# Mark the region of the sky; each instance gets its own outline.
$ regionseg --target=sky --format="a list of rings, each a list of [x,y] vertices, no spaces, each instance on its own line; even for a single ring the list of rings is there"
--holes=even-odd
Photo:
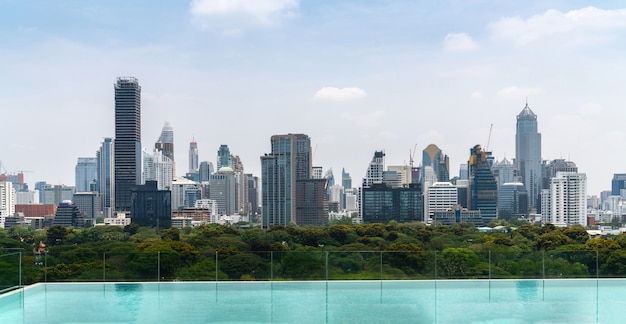
[[[617,1],[485,1],[243,0],[144,1],[46,1],[0,0],[0,161],[7,172],[25,171],[26,181],[33,186],[36,181],[73,185],[77,157],[94,157],[104,137],[114,137],[114,84],[118,77],[135,76],[142,86],[142,146],[153,147],[166,120],[174,127],[176,174],[187,172],[189,141],[197,141],[200,161],[216,162],[218,146],[227,143],[232,153],[240,156],[246,172],[260,175],[260,156],[269,152],[271,135],[300,132],[311,136],[314,165],[332,170],[338,183],[343,168],[351,174],[354,186],[359,184],[376,149],[386,151],[385,165],[408,165],[415,147],[415,165],[420,165],[422,150],[433,142],[450,158],[451,176],[458,175],[459,165],[466,162],[474,144],[487,145],[497,160],[515,158],[515,117],[527,104],[537,115],[542,141],[542,157],[546,160],[561,158],[575,162],[580,171],[587,174],[589,196],[609,189],[613,173],[626,173],[625,87],[626,79],[626,6]]]

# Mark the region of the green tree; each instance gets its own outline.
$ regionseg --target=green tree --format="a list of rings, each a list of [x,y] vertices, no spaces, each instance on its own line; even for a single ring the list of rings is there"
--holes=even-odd
[[[443,268],[444,272],[448,278],[465,278],[469,269],[477,264],[479,260],[478,256],[471,250],[467,248],[445,248],[441,254],[441,260],[439,264]]]

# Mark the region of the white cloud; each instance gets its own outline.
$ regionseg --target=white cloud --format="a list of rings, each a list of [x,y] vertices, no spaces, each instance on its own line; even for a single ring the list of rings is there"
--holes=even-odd
[[[464,33],[450,33],[445,36],[444,42],[444,48],[446,51],[457,52],[464,52],[473,50],[478,48],[478,44],[468,35]]]
[[[542,90],[538,88],[526,88],[514,86],[510,86],[499,90],[497,95],[508,97],[518,98],[522,97],[526,97],[530,95],[533,95],[538,94],[542,92]]]
[[[494,23],[490,24],[489,28],[494,38],[512,41],[519,45],[524,46],[543,39],[554,40],[560,45],[584,45],[612,37],[610,31],[614,29],[621,29],[626,28],[626,9],[606,10],[590,7],[569,11],[564,13],[557,10],[551,9],[541,14],[525,19],[519,17],[505,17]]]
[[[343,88],[329,87],[323,87],[315,93],[313,99],[318,100],[342,101],[359,99],[364,97],[368,94],[365,91],[357,87],[347,87]]]
[[[579,112],[583,115],[600,115],[603,111],[604,110],[603,106],[597,103],[589,102],[584,104],[579,108]]]
[[[473,92],[470,96],[470,98],[474,99],[479,100],[484,98],[484,96],[481,92],[477,91]]]
[[[345,113],[341,115],[341,117],[347,119],[352,122],[356,125],[366,128],[374,128],[379,126],[382,120],[385,115],[385,111],[379,110],[378,111],[366,112],[357,114]]]
[[[294,16],[299,6],[299,0],[192,0],[190,7],[190,12],[194,19],[201,27],[219,29],[228,33],[236,33],[243,29],[253,26],[264,26],[273,25],[281,21],[286,18]]]

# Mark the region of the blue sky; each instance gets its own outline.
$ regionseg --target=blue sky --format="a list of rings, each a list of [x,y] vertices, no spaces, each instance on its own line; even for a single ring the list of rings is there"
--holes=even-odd
[[[458,175],[458,166],[468,158],[470,146],[486,143],[491,123],[493,130],[489,147],[498,160],[515,158],[515,118],[527,101],[538,117],[545,159],[563,158],[573,160],[588,177],[589,195],[610,188],[611,174],[626,172],[624,109],[626,10],[614,1],[330,1],[267,0],[151,1],[0,1],[0,114],[4,134],[0,150],[0,160],[8,171],[29,170],[26,180],[73,185],[76,158],[94,156],[103,138],[114,136],[113,84],[118,76],[137,76],[142,86],[142,145],[152,147],[167,120],[174,126],[177,173],[186,171],[188,142],[197,139],[201,160],[215,161],[219,144],[226,144],[241,157],[247,172],[260,174],[259,156],[269,151],[270,135],[293,132],[310,135],[315,149],[314,164],[333,169],[337,180],[344,166],[358,184],[375,150],[386,150],[386,165],[408,164],[410,149],[436,143],[451,158],[451,174]]]

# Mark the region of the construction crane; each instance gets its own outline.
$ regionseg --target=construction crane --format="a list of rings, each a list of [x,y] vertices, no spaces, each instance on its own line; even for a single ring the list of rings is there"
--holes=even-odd
[[[485,152],[489,152],[489,149],[490,141],[492,133],[493,124],[493,122],[490,126],[488,138],[487,143],[484,150]]]
[[[412,152],[410,148],[409,153],[409,163],[412,170],[414,163],[414,156],[416,152],[417,146],[417,144],[415,144],[413,149]]]

